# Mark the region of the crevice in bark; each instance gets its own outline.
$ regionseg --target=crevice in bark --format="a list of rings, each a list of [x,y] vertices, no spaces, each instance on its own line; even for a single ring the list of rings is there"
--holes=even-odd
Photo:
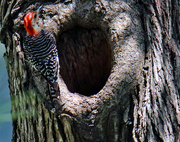
[[[38,140],[39,139],[38,136],[37,128],[37,124],[32,117],[31,119],[33,126],[34,134],[34,138]],[[28,125],[27,123],[27,127],[28,129]]]
[[[56,116],[57,122],[57,123],[61,136],[64,142],[65,140],[66,142],[66,137],[63,129],[63,125],[61,121],[59,120],[58,116]]]
[[[13,130],[14,132],[12,136],[12,142],[15,142],[17,140],[18,136],[17,135],[17,131],[19,131],[17,123],[18,123],[18,120],[16,119],[14,119],[12,124],[13,126]],[[12,116],[13,116],[13,115],[12,114]]]
[[[174,67],[172,68],[176,68],[176,54],[172,49],[170,52],[170,57],[171,65]],[[173,77],[175,77],[175,71],[173,71]]]
[[[54,124],[55,126],[55,121],[52,121],[52,126],[51,127],[53,140],[54,142],[57,141],[56,136],[55,128]]]
[[[151,118],[151,122],[152,126],[151,127],[153,131],[155,138],[155,140],[159,142],[163,142],[164,141],[160,138],[160,134],[158,132],[157,128],[155,127],[157,127],[152,120]],[[148,139],[147,135],[146,138],[147,139]],[[150,131],[149,133],[151,133]]]
[[[173,32],[172,36],[176,42],[177,43],[179,43],[180,45],[180,23],[179,25],[180,21],[180,18],[179,17],[180,11],[177,5],[179,4],[177,0],[173,0],[171,1],[172,9],[172,16],[171,14],[172,18],[172,22]]]
[[[43,108],[42,110],[42,124],[46,124],[45,118],[45,114]],[[46,128],[47,130],[46,125],[44,125],[43,136],[46,141],[47,139],[47,135],[46,130]]]
[[[128,136],[127,136],[129,139],[129,141],[133,141],[133,133],[132,135],[133,128],[134,116],[133,118],[134,108],[135,105],[133,103],[133,94],[131,94],[130,100],[130,104],[132,105],[129,105],[130,107],[128,115],[128,123],[127,121],[128,127],[128,133],[127,131]],[[136,92],[133,93],[136,94],[138,97],[138,93]],[[129,135],[130,133],[130,137]]]

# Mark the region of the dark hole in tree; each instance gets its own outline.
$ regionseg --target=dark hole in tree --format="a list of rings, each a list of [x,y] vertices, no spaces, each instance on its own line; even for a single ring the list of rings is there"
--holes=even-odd
[[[97,93],[102,89],[106,82],[110,74],[111,68],[111,51],[107,41],[105,35],[101,30],[97,29],[88,29],[77,27],[73,29],[62,33],[59,37],[57,42],[60,61],[61,69],[60,68],[60,73],[67,86],[69,90],[70,91],[74,93],[75,92],[85,95],[92,95]]]

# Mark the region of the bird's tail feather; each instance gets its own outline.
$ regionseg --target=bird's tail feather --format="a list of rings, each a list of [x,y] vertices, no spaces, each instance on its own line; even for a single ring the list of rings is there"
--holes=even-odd
[[[58,99],[59,101],[60,97],[60,91],[58,83],[55,82],[52,87],[51,85],[50,88],[51,97],[53,100],[57,100]]]

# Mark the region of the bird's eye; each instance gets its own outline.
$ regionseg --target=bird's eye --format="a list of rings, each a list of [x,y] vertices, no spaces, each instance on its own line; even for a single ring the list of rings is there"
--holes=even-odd
[[[46,13],[43,9],[42,12],[42,14],[45,14]]]

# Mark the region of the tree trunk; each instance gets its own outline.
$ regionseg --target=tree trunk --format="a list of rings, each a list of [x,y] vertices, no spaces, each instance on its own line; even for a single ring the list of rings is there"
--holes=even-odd
[[[5,58],[9,77],[9,85],[11,93],[13,128],[13,134],[12,141],[46,141],[50,142],[55,141],[66,142],[90,142],[147,141],[162,141],[169,142],[180,141],[180,102],[179,98],[180,86],[180,42],[179,25],[180,18],[179,5],[179,1],[163,0],[131,1],[109,0],[111,1],[99,0],[54,0],[50,2],[43,0],[36,1],[26,0],[1,0],[0,11],[0,18],[2,26],[1,33],[1,40],[6,46]],[[23,18],[27,12],[36,10],[40,5],[43,5],[38,22],[39,26],[52,32],[56,37],[56,42],[58,50],[61,68],[60,73],[61,78],[59,82],[62,106],[55,102],[52,102],[49,91],[49,86],[42,76],[35,71],[28,63],[23,51],[23,38],[26,32],[23,26]],[[54,114],[52,111],[53,105],[56,108]]]

